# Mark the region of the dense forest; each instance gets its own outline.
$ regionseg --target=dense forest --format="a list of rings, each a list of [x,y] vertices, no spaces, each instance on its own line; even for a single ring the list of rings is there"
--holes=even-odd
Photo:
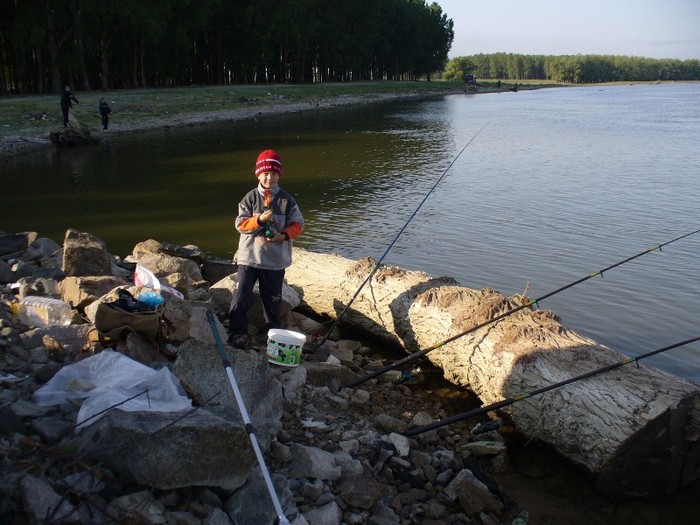
[[[478,79],[519,80],[548,80],[565,83],[592,83],[626,81],[689,80],[700,80],[700,60],[657,59],[629,56],[601,55],[569,55],[561,56],[527,55],[504,53],[496,53],[457,57],[450,60],[442,77],[449,80],[461,79],[464,74],[474,74]]]
[[[23,0],[0,0],[0,94],[20,94],[58,92],[63,84],[82,90],[249,83],[328,82],[381,79],[397,80],[427,78],[444,68],[453,38],[453,23],[436,3],[427,4],[424,0]]]

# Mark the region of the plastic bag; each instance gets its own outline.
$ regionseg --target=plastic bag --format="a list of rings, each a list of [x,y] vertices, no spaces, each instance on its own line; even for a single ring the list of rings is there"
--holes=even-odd
[[[93,356],[63,368],[47,383],[34,393],[34,401],[41,406],[62,404],[72,399],[85,399],[78,413],[77,422],[78,427],[85,422],[85,427],[95,421],[91,417],[116,405],[142,392],[148,391],[115,408],[126,411],[175,412],[191,408],[191,401],[185,394],[178,380],[167,367],[155,370],[114,351],[105,350]]]

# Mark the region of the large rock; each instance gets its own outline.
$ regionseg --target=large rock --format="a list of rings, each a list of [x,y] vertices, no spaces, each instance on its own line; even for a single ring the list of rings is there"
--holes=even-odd
[[[14,272],[11,267],[8,263],[1,259],[0,260],[0,283],[10,283],[15,281],[16,279]]]
[[[63,300],[70,303],[73,308],[80,309],[95,301],[115,288],[122,286],[129,286],[128,282],[121,278],[108,275],[103,276],[67,277],[59,283],[59,289]]]
[[[87,341],[87,334],[91,326],[87,324],[72,324],[68,326],[51,326],[35,328],[21,334],[20,337],[21,344],[26,348],[30,349],[42,346],[47,346],[48,341],[66,353],[74,353],[80,351],[84,346]]]
[[[99,142],[98,138],[92,136],[88,126],[79,124],[73,119],[71,122],[71,126],[50,132],[49,139],[56,147],[73,147],[77,146],[95,144]]]
[[[225,350],[245,406],[252,422],[255,426],[258,438],[267,441],[272,433],[277,430],[282,414],[282,387],[271,371],[265,355],[238,350],[234,351],[226,345]],[[173,372],[194,401],[199,404],[218,405],[237,408],[237,402],[234,397],[227,373],[216,345],[192,339],[187,341],[180,347],[177,358],[173,366]]]
[[[29,262],[35,262],[41,265],[42,261],[48,260],[50,259],[61,250],[61,246],[51,239],[45,238],[38,238],[30,244],[22,255],[21,260]]]
[[[127,478],[142,485],[160,489],[169,489],[193,486],[212,486],[233,490],[243,485],[250,471],[258,465],[244,425],[237,411],[231,407],[208,407],[194,410],[185,414],[179,413],[127,412],[112,410],[102,419],[83,430],[75,439],[77,445],[87,457],[103,462]]]
[[[199,266],[195,261],[188,258],[171,255],[166,253],[163,243],[150,239],[137,244],[134,248],[130,261],[135,262],[150,271],[165,284],[180,291],[187,297],[194,283],[199,282],[203,280]]]
[[[335,457],[331,453],[315,447],[311,447],[303,445],[295,444],[291,446],[292,456],[292,460],[288,468],[288,476],[291,478],[313,478],[332,481],[340,479],[342,472],[341,467],[336,464]]]
[[[106,245],[102,240],[91,234],[72,229],[68,229],[66,233],[64,242],[63,253],[62,269],[66,276],[98,276],[111,275],[111,256],[107,250]]]
[[[38,232],[33,232],[11,233],[0,232],[0,257],[4,259],[17,258],[21,257],[31,243],[38,238]]]
[[[251,479],[242,487],[234,493],[225,502],[224,509],[234,524],[267,524],[278,523],[276,513],[266,484],[259,470],[254,470],[251,474]],[[286,516],[291,516],[299,512],[293,505],[293,496],[284,477],[270,472],[270,476],[275,491]],[[293,523],[301,524],[295,520]]]
[[[471,516],[475,516],[485,512],[495,515],[499,515],[502,510],[502,503],[488,489],[484,484],[475,477],[471,471],[467,469],[462,469],[455,477],[445,489],[445,494],[453,501],[458,501],[464,512]]]
[[[200,306],[192,306],[189,322],[189,338],[212,344],[217,343],[212,331],[212,327],[209,322],[206,314],[209,308]],[[226,341],[227,337],[227,333],[225,328],[216,316],[214,316],[214,325],[217,333],[221,341]]]
[[[30,474],[23,478],[20,484],[25,508],[30,525],[39,525],[47,523],[47,517],[51,516],[53,521],[60,523],[69,523],[79,521],[80,517],[71,503],[56,493],[48,483],[39,477]]]

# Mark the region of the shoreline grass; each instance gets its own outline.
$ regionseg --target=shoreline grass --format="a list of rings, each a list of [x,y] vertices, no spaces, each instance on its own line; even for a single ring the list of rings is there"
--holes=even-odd
[[[387,98],[414,97],[460,93],[481,93],[509,90],[515,83],[503,82],[499,89],[495,81],[466,86],[462,81],[436,81],[386,81],[279,85],[281,84],[177,87],[170,88],[75,92],[80,104],[74,104],[71,113],[80,122],[97,131],[100,127],[98,108],[100,98],[104,97],[111,106],[110,131],[125,132],[164,126],[215,120],[246,118],[271,109],[290,111],[377,101]],[[59,104],[60,94],[0,97],[0,142],[47,141],[49,133],[61,128],[62,118]],[[526,89],[557,86],[550,83],[519,83],[519,88]]]
[[[217,113],[223,111],[247,110],[258,107],[281,106],[297,103],[311,104],[325,102],[338,97],[355,97],[368,98],[385,94],[401,96],[455,92],[465,89],[462,82],[377,82],[337,84],[269,85],[200,86],[167,88],[80,92],[74,93],[80,104],[74,104],[71,113],[79,120],[97,129],[99,124],[98,104],[101,96],[107,100],[113,111],[111,120],[127,126],[137,125],[142,129],[145,119],[176,119],[185,115]],[[60,128],[62,119],[59,103],[60,94],[0,97],[0,140],[12,137],[34,137],[47,136],[50,131]]]
[[[524,90],[557,87],[582,87],[644,83],[649,84],[658,82],[624,82],[600,84],[562,84],[551,81],[531,80],[505,81],[485,80],[472,85],[457,81],[433,80],[429,81],[379,81],[336,83],[198,86],[79,92],[74,93],[80,102],[72,107],[71,114],[92,129],[99,130],[100,124],[98,105],[101,97],[105,97],[113,111],[110,122],[116,124],[115,131],[129,131],[201,121],[246,118],[272,108],[289,111],[376,101],[385,98],[414,97],[456,93],[467,94],[488,93],[512,90],[517,84],[517,89]],[[62,118],[59,104],[60,94],[0,96],[0,142],[35,140],[48,140],[48,133],[61,128]]]

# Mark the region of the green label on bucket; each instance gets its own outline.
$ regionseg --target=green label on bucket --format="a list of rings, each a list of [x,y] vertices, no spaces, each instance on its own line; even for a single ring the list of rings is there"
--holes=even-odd
[[[299,365],[303,344],[306,339],[306,335],[291,331],[278,329],[271,329],[268,333],[267,355],[269,362],[282,366],[295,367]]]

